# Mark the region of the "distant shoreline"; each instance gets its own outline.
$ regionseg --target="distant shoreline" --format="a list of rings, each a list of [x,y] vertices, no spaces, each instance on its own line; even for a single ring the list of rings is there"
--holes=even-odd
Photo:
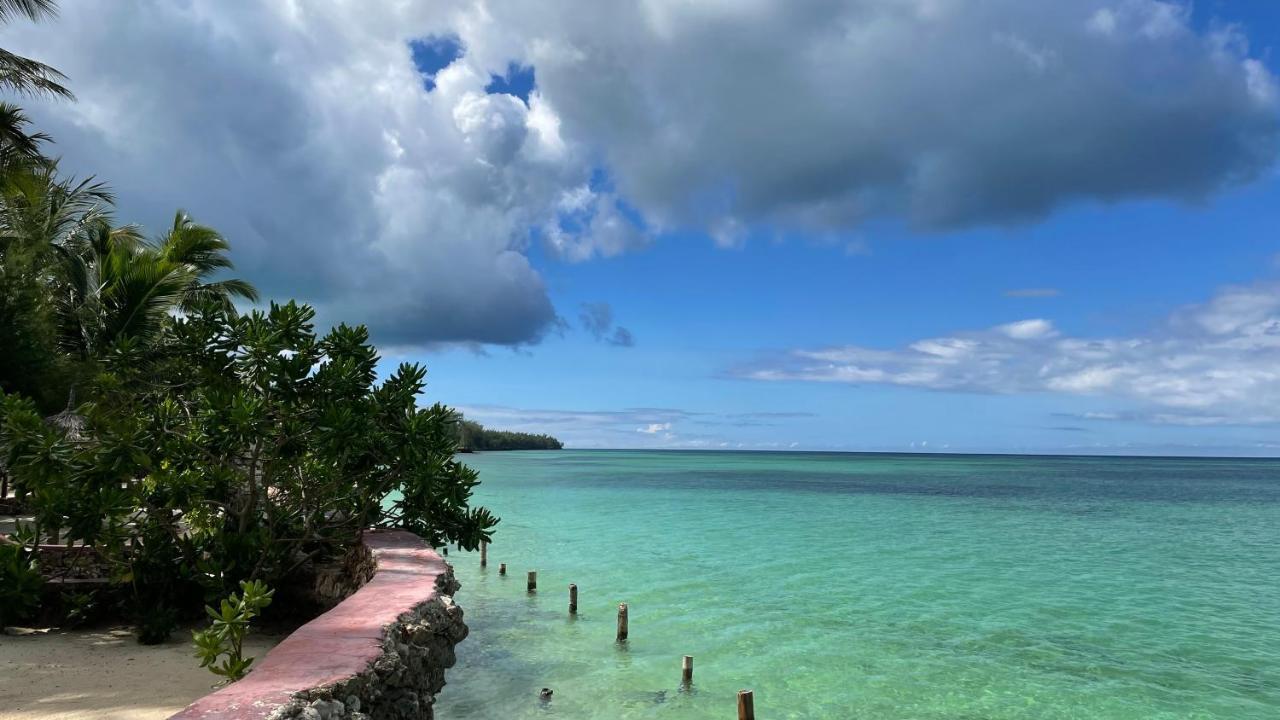
[[[747,448],[592,448],[564,447],[559,450],[579,452],[620,453],[697,453],[803,455],[857,455],[891,457],[895,456],[926,457],[957,457],[1093,459],[1123,460],[1128,459],[1163,460],[1237,460],[1280,461],[1280,455],[1188,455],[1074,453],[1036,453],[960,451],[937,452],[874,450],[814,450]],[[511,448],[500,450],[481,450],[473,452],[504,452],[536,449]]]
[[[540,447],[531,447],[529,448],[486,448],[480,449],[464,448],[460,448],[455,451],[458,454],[474,454],[496,452],[536,451],[544,452],[562,450],[566,448]]]

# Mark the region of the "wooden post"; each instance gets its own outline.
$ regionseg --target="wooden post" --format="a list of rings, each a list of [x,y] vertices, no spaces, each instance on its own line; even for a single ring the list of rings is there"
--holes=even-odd
[[[626,603],[621,603],[618,608],[617,627],[617,634],[616,639],[618,643],[626,642],[628,638],[628,607]]]
[[[505,563],[501,563],[499,567],[499,575],[505,576],[506,572],[506,565]]]
[[[682,659],[682,683],[685,687],[691,685],[693,680],[693,656],[684,655]]]
[[[527,590],[530,594],[536,592],[537,579],[537,575],[536,571],[529,571],[527,578]]]
[[[569,584],[569,613],[572,615],[577,613],[578,591],[576,584]]]
[[[448,556],[449,552],[448,551],[448,547],[446,546],[442,548],[442,555],[444,556]]]
[[[749,690],[741,690],[738,694],[738,720],[755,720],[753,701],[753,692]]]
[[[487,566],[487,542],[482,541],[480,545],[480,566],[483,568]]]

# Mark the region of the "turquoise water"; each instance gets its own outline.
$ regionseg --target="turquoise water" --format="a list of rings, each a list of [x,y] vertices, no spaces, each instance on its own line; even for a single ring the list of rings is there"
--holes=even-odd
[[[731,718],[738,689],[754,689],[757,717],[912,720],[1280,718],[1280,462],[1259,460],[1147,459],[741,453],[567,451],[477,454],[466,458],[484,480],[476,498],[504,517],[483,571],[476,553],[451,553],[462,588],[457,596],[471,629],[436,707],[440,720],[487,718]],[[630,606],[630,641],[622,648],[614,643],[617,603]],[[693,690],[680,690],[680,658],[696,657]],[[579,616],[567,615],[567,584],[579,585]],[[531,596],[524,591],[527,570],[538,570],[539,591]],[[556,693],[546,705],[536,695],[544,685]]]

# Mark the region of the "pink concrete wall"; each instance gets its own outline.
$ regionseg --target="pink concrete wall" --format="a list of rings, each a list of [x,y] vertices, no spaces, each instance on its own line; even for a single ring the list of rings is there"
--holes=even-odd
[[[385,689],[376,687],[387,654],[404,653],[410,628],[420,635],[432,622],[424,619],[422,608],[443,603],[448,617],[436,613],[435,626],[455,623],[462,628],[437,628],[434,632],[457,639],[448,641],[448,664],[452,665],[452,644],[467,634],[460,615],[449,596],[456,587],[448,564],[416,536],[404,531],[375,531],[366,534],[364,542],[371,548],[377,568],[371,580],[340,604],[298,629],[257,662],[248,676],[196,701],[171,718],[185,720],[247,720],[294,717],[361,717],[360,699],[364,699],[364,712],[370,712]],[[411,704],[425,706],[412,712],[430,718],[431,696],[408,699]],[[403,669],[397,676],[396,698],[414,694],[403,689]],[[439,684],[443,685],[443,668],[438,668]]]

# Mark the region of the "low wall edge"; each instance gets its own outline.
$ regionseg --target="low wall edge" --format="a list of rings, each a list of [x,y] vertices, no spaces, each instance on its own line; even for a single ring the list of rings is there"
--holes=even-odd
[[[443,688],[445,670],[455,663],[454,646],[468,635],[462,611],[451,598],[459,586],[447,562],[415,535],[404,531],[379,530],[366,532],[361,541],[370,551],[376,568],[366,583],[336,606],[299,628],[256,662],[250,675],[197,700],[169,720],[403,720],[431,718],[435,695]]]

